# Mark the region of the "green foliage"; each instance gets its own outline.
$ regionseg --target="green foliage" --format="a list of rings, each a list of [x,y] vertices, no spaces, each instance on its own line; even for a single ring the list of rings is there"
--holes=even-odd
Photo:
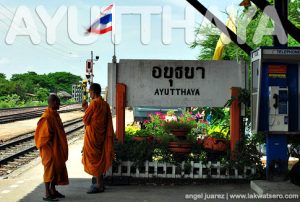
[[[140,128],[134,125],[130,125],[132,126],[126,126],[125,129],[125,135],[128,136],[139,136],[137,134],[139,130],[140,132]]]
[[[49,90],[45,88],[38,88],[40,89],[36,90],[36,96],[38,100],[39,101],[43,101],[47,100],[47,99],[49,95]]]
[[[245,166],[256,167],[256,175],[250,178],[260,179],[264,177],[264,173],[260,158],[261,156],[260,152],[256,148],[256,146],[259,142],[260,136],[251,136],[251,138],[247,138],[240,141],[235,149],[236,160],[230,160],[230,152],[217,154],[203,148],[202,144],[196,144],[196,135],[188,134],[187,140],[194,143],[190,154],[184,155],[173,153],[168,149],[168,142],[171,141],[177,140],[175,136],[165,133],[161,136],[152,139],[146,138],[142,141],[135,141],[131,136],[142,136],[146,130],[140,130],[136,127],[130,126],[126,128],[126,134],[124,144],[118,143],[115,144],[116,158],[114,163],[117,164],[121,161],[129,161],[133,162],[135,167],[142,169],[145,161],[154,161],[170,163],[176,166],[177,173],[183,170],[188,174],[191,168],[190,161],[206,163],[207,164],[209,160],[220,161],[223,166],[230,169],[235,168],[242,171]],[[224,117],[227,117],[227,110],[223,109]],[[182,169],[182,162],[186,162],[185,163]],[[216,121],[216,118],[212,119]],[[158,114],[154,116],[159,116]],[[136,134],[140,133],[140,135]]]
[[[206,129],[208,136],[211,136],[217,138],[223,138],[229,140],[230,138],[229,133],[230,135],[230,112],[229,108],[210,108],[211,111],[209,113],[211,114],[212,118],[210,124],[206,124]]]
[[[82,78],[67,72],[59,72],[40,75],[34,72],[26,72],[28,73],[17,74],[13,74],[10,80],[7,80],[5,75],[2,73],[0,73],[0,97],[6,97],[10,100],[13,95],[18,95],[20,100],[24,101],[15,103],[11,102],[9,104],[2,101],[1,108],[4,108],[10,106],[14,107],[29,106],[35,105],[37,106],[46,104],[47,98],[50,92],[55,92],[63,90],[71,94],[72,92],[72,84],[78,83]],[[72,100],[64,101],[64,104],[71,103],[75,103],[75,101],[71,99]],[[4,98],[1,99],[4,100]]]
[[[0,80],[6,80],[6,75],[4,73],[0,73]]]
[[[53,87],[50,91],[55,92],[64,90],[65,91],[71,94],[72,93],[72,89],[71,85],[77,83],[81,80],[82,80],[80,76],[77,76],[72,74],[68,72],[56,72],[54,73],[49,73],[48,76],[49,80],[51,83]]]
[[[233,101],[237,99],[238,99],[239,105],[243,104],[247,107],[250,107],[250,100],[251,96],[250,95],[250,91],[246,89],[240,89],[239,94],[237,97],[231,97],[231,99],[230,99],[225,103],[224,107],[229,107],[231,106]]]
[[[195,41],[191,44],[190,48],[195,48],[199,47],[200,49],[198,57],[199,60],[211,60],[214,54],[214,51],[220,34],[219,30],[211,25],[207,25],[202,27],[197,27],[195,30],[195,34],[198,36]],[[257,30],[257,28],[262,16],[262,11],[259,9],[249,24],[246,29],[246,43],[254,49],[260,46],[272,46],[273,42],[272,36],[264,36],[261,42],[256,45],[253,41],[255,32],[262,32],[265,30]],[[236,60],[237,58],[245,60],[249,65],[250,58],[247,54],[236,45],[232,42],[225,46],[222,56],[222,60]],[[300,17],[299,13],[300,1],[296,0],[294,1],[289,1],[289,19],[296,27],[300,28]],[[296,40],[289,36],[288,41],[289,46],[300,46],[300,44]],[[236,19],[241,19],[245,16],[246,12],[249,8],[246,8]],[[274,27],[270,20],[268,27]],[[239,24],[238,24],[238,26],[244,26]]]
[[[43,101],[35,101],[30,99],[25,102],[24,100],[21,100],[20,96],[19,96],[15,94],[11,95],[5,96],[0,97],[0,108],[8,108],[23,107],[40,106],[47,106],[47,100]]]
[[[188,131],[189,134],[190,132],[193,127],[192,125],[186,122],[180,122],[172,120],[173,121],[165,122],[163,126],[163,127],[166,132],[169,133],[173,130],[181,130]]]
[[[299,14],[300,2],[299,0],[295,0],[293,1],[289,1],[289,8],[288,6],[289,11],[289,15],[288,19],[298,28],[300,28],[300,16]],[[295,40],[295,39],[290,36],[289,35],[288,42],[289,46],[300,46],[300,43]]]
[[[216,29],[212,29],[210,25],[209,27],[208,25],[204,27],[197,27],[195,31],[196,35],[200,36],[198,40],[197,38],[194,42],[193,41],[190,47],[193,48],[200,47],[200,54],[198,55],[198,59],[201,60],[211,60],[214,53],[214,48],[216,45],[219,38],[220,37],[216,34],[218,33]],[[202,39],[203,36],[207,37],[204,39]]]
[[[6,96],[4,96],[0,97],[0,108],[12,108],[18,105],[23,105],[24,103],[25,102],[21,101],[20,96],[19,96],[15,94],[12,95]]]
[[[261,179],[265,178],[265,173],[261,160],[262,154],[257,150],[257,146],[259,142],[257,142],[257,139],[253,138],[246,138],[237,143],[235,150],[235,155],[236,159],[234,160],[228,161],[230,167],[234,167],[239,169],[242,170],[245,166],[252,167],[255,165],[256,171],[256,175],[252,177],[255,179]]]
[[[29,93],[33,93],[33,87],[40,88],[38,87],[46,88],[51,92],[55,92],[64,90],[65,91],[71,94],[72,92],[71,85],[77,83],[81,80],[81,77],[79,76],[74,75],[68,72],[58,72],[41,75],[36,74],[38,73],[32,72],[26,72],[28,73],[18,74],[13,74],[11,80],[13,82],[22,82],[25,87],[25,92]]]
[[[255,133],[251,135],[251,141],[252,141],[258,144],[259,145],[264,144],[262,143],[266,143],[266,138],[265,134],[264,134],[260,132],[259,133]],[[250,138],[249,136],[248,138]]]
[[[61,104],[67,105],[69,104],[73,104],[77,103],[75,99],[73,98],[67,100],[63,100],[62,99]]]
[[[153,144],[148,143],[145,141],[137,142],[132,140],[130,136],[125,136],[124,144],[118,142],[114,144],[116,157],[115,161],[118,163],[118,162],[123,161],[130,161],[134,162],[134,166],[141,167],[142,167],[144,163],[146,160],[150,161],[152,160],[153,148]]]
[[[149,114],[150,119],[149,121],[147,120],[144,122],[146,133],[155,137],[160,137],[165,135],[166,133],[163,128],[163,125],[165,121],[165,115],[159,112],[155,113],[157,114]]]
[[[196,127],[197,125],[197,124],[194,117],[193,117],[191,113],[187,112],[186,112],[179,117],[175,117],[174,115],[171,116],[174,116],[174,119],[170,121],[165,121],[163,125],[163,129],[168,133],[169,133],[173,130],[181,130],[188,131],[188,133],[190,133],[192,129]]]
[[[145,161],[154,161],[170,163],[179,166],[181,165],[182,161],[184,161],[188,164],[192,161],[197,162],[202,161],[203,163],[207,163],[207,153],[203,149],[201,145],[194,144],[191,154],[187,155],[177,155],[172,153],[168,148],[168,142],[163,142],[158,144],[154,142],[149,142],[145,141],[137,142],[132,140],[130,136],[126,136],[123,144],[119,143],[115,143],[115,149],[116,157],[115,161],[117,164],[121,161],[130,161],[134,162],[134,166],[142,167]]]
[[[11,92],[12,86],[11,86],[9,81],[5,79],[5,75],[3,73],[2,76],[0,79],[0,96],[4,96],[7,95],[12,94]]]
[[[41,101],[30,100],[32,99],[28,100],[23,104],[25,105],[21,106],[15,106],[18,107],[25,107],[40,106],[46,106],[48,105],[47,100]]]

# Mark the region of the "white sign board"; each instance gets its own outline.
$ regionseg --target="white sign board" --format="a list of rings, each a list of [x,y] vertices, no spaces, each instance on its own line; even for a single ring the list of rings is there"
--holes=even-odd
[[[181,60],[121,60],[116,66],[111,64],[108,67],[109,92],[115,94],[115,82],[126,84],[126,88],[127,106],[150,106],[173,107],[201,106],[218,107],[222,107],[230,97],[230,87],[245,87],[245,66],[244,62],[239,63],[235,61],[215,61]],[[115,106],[115,95],[110,95],[111,106]]]

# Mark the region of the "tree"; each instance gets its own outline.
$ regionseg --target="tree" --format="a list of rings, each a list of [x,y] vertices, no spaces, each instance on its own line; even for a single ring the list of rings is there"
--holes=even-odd
[[[6,75],[0,72],[0,97],[6,97],[10,95],[15,94],[20,97],[21,101],[26,101],[31,99],[30,94],[36,95],[37,99],[42,102],[48,99],[49,92],[66,91],[71,94],[72,92],[72,84],[76,84],[82,80],[80,76],[74,75],[68,72],[58,72],[40,75],[34,72],[26,72],[28,73],[13,74],[10,80],[6,80]]]
[[[39,88],[36,90],[36,94],[38,101],[44,102],[43,101],[47,100],[47,99],[49,95],[49,89],[45,88]]]
[[[14,82],[10,82],[11,88],[12,89],[10,93],[11,94],[15,94],[19,96],[22,100],[25,100],[26,98],[26,93],[28,93],[26,88],[28,88],[28,86],[21,81],[16,81]]]
[[[204,60],[211,60],[213,55],[216,44],[219,38],[220,37],[216,35],[220,32],[216,28],[212,29],[208,26],[203,27],[198,27],[195,31],[197,35],[205,36],[203,40],[203,38],[196,40],[192,43],[191,48],[200,47],[200,52],[197,59]],[[272,46],[273,40],[271,36],[264,36],[262,41],[258,44],[253,44],[253,37],[255,32],[257,28],[262,15],[262,11],[258,10],[250,23],[247,27],[247,37],[246,41],[248,45],[254,49],[260,46]],[[232,42],[225,46],[223,54],[221,59],[228,60],[234,60],[238,57],[243,59],[247,62],[249,62],[249,56],[236,45]],[[289,7],[289,20],[296,26],[300,29],[300,18],[298,10],[300,6],[300,0],[295,0],[290,2]],[[288,42],[289,46],[300,46],[298,42],[289,35]],[[248,8],[245,8],[241,14],[238,19],[242,18],[245,14]],[[270,21],[268,26],[272,26]],[[270,3],[274,3],[271,0]]]
[[[34,94],[35,93],[34,89],[43,88],[49,89],[50,92],[65,91],[69,92],[67,93],[72,93],[72,84],[75,84],[82,80],[80,76],[74,75],[68,72],[58,72],[40,75],[34,72],[26,72],[28,73],[18,74],[13,74],[11,80],[12,83],[21,82],[23,83],[24,90],[26,93],[30,93]]]
[[[53,73],[49,73],[48,76],[49,82],[52,83],[54,88],[50,89],[51,92],[64,91],[65,91],[71,94],[72,92],[72,84],[75,84],[79,83],[80,80],[82,80],[80,76],[74,75],[68,72],[57,72]]]
[[[219,38],[218,33],[220,32],[215,27],[211,28],[212,27],[208,25],[204,27],[199,27],[195,29],[196,34],[201,36],[192,43],[191,48],[196,48],[200,47],[200,51],[198,57],[199,60],[211,60],[213,56],[216,45]],[[247,27],[246,42],[248,45],[254,49],[260,46],[272,46],[273,42],[272,36],[264,36],[262,40],[259,44],[254,44],[252,40],[257,27],[262,16],[262,11],[258,10],[254,16],[250,23]],[[223,52],[222,59],[227,60],[236,60],[237,58],[245,60],[250,65],[250,57],[242,50],[235,44],[231,42],[230,44],[226,45]],[[290,0],[289,3],[289,19],[296,27],[300,28],[300,16],[299,14],[300,0]],[[300,43],[298,42],[290,36],[288,38],[288,46],[300,46]],[[249,8],[245,8],[241,14],[237,19],[241,19],[245,14]],[[250,116],[249,109],[247,110],[246,116]],[[272,27],[271,20],[268,25]],[[270,3],[274,3],[271,0]],[[214,110],[209,108],[208,110]]]
[[[6,75],[4,73],[0,73],[0,80],[6,80]]]
[[[1,73],[0,74],[0,97],[2,96],[6,96],[10,94],[11,92],[11,88],[10,83],[7,79],[6,81],[6,77],[5,74]]]

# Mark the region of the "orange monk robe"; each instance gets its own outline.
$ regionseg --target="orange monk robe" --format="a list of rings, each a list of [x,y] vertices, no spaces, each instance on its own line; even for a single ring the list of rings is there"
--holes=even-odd
[[[98,176],[104,173],[111,167],[113,159],[114,152],[113,151],[113,131],[112,118],[109,105],[100,97],[92,100],[90,105],[87,109],[83,118],[83,121],[86,127],[85,130],[84,142],[82,164],[83,162],[85,172],[93,176]]]
[[[65,163],[68,158],[68,146],[66,136],[62,122],[57,111],[50,108],[47,108],[43,114],[37,125],[35,133],[35,142],[37,147],[40,151],[40,155],[42,159],[42,163],[44,167],[44,182],[56,182],[56,185],[65,185],[69,183],[67,171]]]

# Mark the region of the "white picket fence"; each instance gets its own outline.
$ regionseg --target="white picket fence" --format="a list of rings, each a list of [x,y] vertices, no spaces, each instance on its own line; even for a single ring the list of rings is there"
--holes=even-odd
[[[255,168],[246,167],[242,170],[235,169],[231,168],[230,169],[226,168],[219,163],[221,162],[213,163],[209,161],[206,165],[201,162],[191,162],[191,169],[189,173],[184,173],[184,167],[185,163],[183,161],[181,165],[180,173],[176,172],[176,166],[172,164],[166,163],[150,162],[146,161],[144,164],[144,167],[141,171],[137,168],[133,167],[134,162],[126,161],[119,164],[117,169],[114,169],[114,173],[112,167],[106,174],[106,176],[129,176],[139,178],[183,178],[188,179],[186,178],[197,179],[206,179],[210,178],[215,179],[247,179],[255,174]]]

